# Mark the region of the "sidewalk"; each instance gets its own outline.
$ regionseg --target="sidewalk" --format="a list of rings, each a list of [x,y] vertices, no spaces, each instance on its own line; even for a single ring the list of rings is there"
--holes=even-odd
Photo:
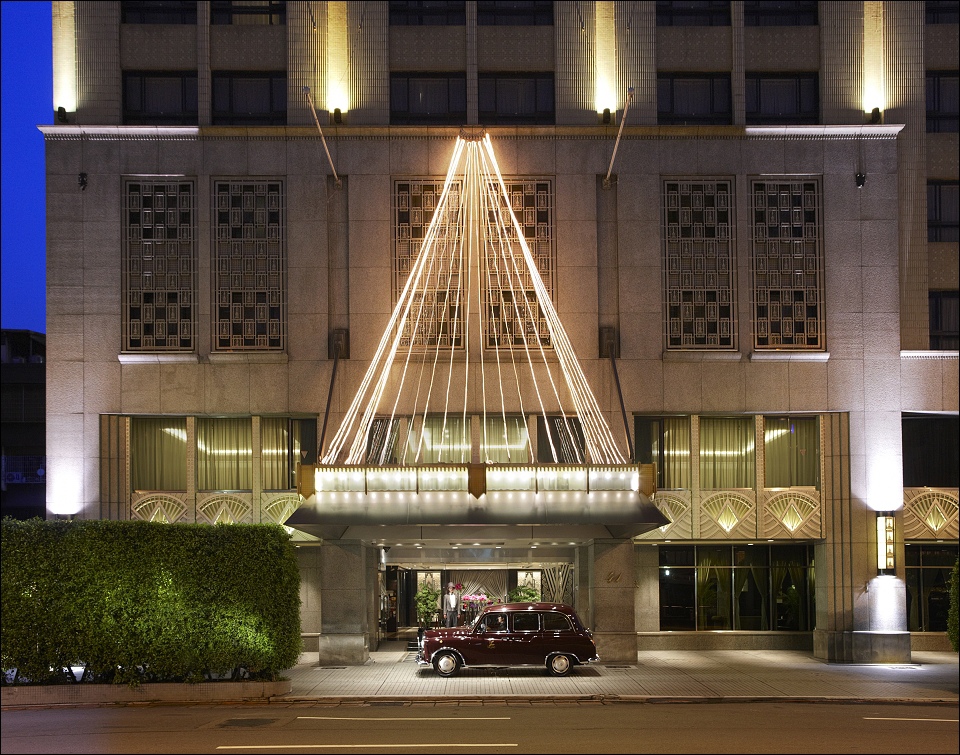
[[[960,678],[957,653],[913,652],[911,664],[891,665],[830,664],[801,651],[641,651],[635,664],[602,664],[576,667],[568,678],[551,677],[541,668],[463,669],[458,676],[444,680],[428,667],[419,667],[405,641],[383,643],[363,666],[318,665],[316,653],[302,655],[300,664],[284,675],[292,681],[291,693],[272,698],[271,702],[357,703],[366,701],[481,702],[578,700],[667,701],[754,701],[770,699],[785,701],[868,701],[957,703]]]

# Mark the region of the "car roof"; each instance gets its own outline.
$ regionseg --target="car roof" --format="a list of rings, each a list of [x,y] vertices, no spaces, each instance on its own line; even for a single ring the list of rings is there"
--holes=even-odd
[[[488,606],[483,610],[488,613],[493,612],[522,611],[555,611],[576,617],[576,611],[572,606],[560,603],[544,602],[518,602],[514,603],[497,604]]]

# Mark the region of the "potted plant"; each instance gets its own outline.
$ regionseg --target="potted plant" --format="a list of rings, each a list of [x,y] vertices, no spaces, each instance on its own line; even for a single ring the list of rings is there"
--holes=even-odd
[[[531,585],[527,584],[521,584],[510,590],[508,594],[508,602],[512,603],[521,602],[535,602],[540,601],[541,597],[539,591]]]
[[[439,599],[441,591],[430,582],[423,582],[415,595],[415,608],[419,626],[418,635],[418,639],[422,639],[423,632],[430,623],[432,618],[439,608]]]

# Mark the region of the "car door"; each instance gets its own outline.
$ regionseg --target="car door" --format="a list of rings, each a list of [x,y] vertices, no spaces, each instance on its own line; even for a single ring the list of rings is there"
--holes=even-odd
[[[509,657],[511,665],[542,665],[545,657],[540,629],[540,613],[533,611],[518,611],[510,614],[511,627],[509,647]]]
[[[504,666],[510,664],[510,637],[508,615],[502,612],[493,612],[487,614],[480,619],[472,634],[463,645],[463,654],[467,665],[481,665]]]

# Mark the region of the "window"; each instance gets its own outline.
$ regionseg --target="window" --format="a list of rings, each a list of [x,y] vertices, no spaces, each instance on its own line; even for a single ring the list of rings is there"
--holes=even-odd
[[[478,0],[477,5],[477,25],[497,25],[501,26],[524,25],[530,26],[553,25],[553,7],[554,3],[548,0],[516,0],[510,1]]]
[[[282,73],[259,73],[243,72],[239,73],[219,72],[212,75],[212,120],[214,125],[246,125],[261,126],[286,124],[286,76]]]
[[[511,614],[513,627],[513,631],[539,631],[539,614],[534,612],[517,612]]]
[[[930,325],[930,348],[934,350],[960,350],[960,293],[956,290],[932,290],[928,292]]]
[[[957,415],[937,414],[903,413],[902,419],[903,487],[932,487],[955,488],[960,486],[960,419]]]
[[[45,423],[45,385],[18,384],[4,383],[0,392],[2,399],[0,413],[3,423]]]
[[[751,489],[755,487],[755,423],[753,417],[701,417],[700,422],[700,453],[699,458],[700,484],[701,490]]]
[[[123,73],[123,123],[127,125],[194,125],[198,123],[198,88],[196,72],[137,72],[129,71]]]
[[[665,125],[727,124],[732,123],[730,84],[729,75],[658,74],[658,124]]]
[[[819,487],[819,423],[816,417],[792,417],[764,417],[765,471],[765,488],[810,487]]]
[[[954,544],[918,544],[907,542],[905,546],[905,575],[908,629],[912,632],[946,632],[948,628],[948,616],[950,605],[950,583],[952,569],[958,557],[958,546]]]
[[[925,5],[925,19],[927,24],[957,24],[960,19],[960,3],[955,0],[926,0]]]
[[[731,25],[730,2],[722,0],[707,0],[703,1],[691,0],[657,0],[656,7],[656,20],[657,26],[727,26]]]
[[[286,3],[281,0],[211,0],[211,24],[216,25],[282,25],[286,23]]]
[[[817,124],[819,120],[819,104],[818,75],[814,73],[784,75],[760,73],[747,73],[745,87],[746,113],[746,123],[754,125],[774,124],[791,125]]]
[[[403,0],[389,2],[389,25],[466,25],[465,3],[445,0]]]
[[[214,183],[215,232],[214,251],[215,350],[281,350],[285,347],[284,252],[284,187],[281,181],[221,180]]]
[[[519,416],[495,417],[488,416],[485,420],[481,448],[481,459],[487,463],[514,464],[525,464],[530,462],[530,447],[527,427],[523,417]]]
[[[563,614],[555,612],[540,613],[542,629],[545,631],[550,631],[554,632],[561,631],[572,631],[572,627],[569,619]]]
[[[131,488],[136,491],[187,491],[186,419],[170,417],[159,418],[147,417],[132,417],[130,431],[130,458]]]
[[[735,221],[732,180],[706,180],[666,179],[663,183],[662,212],[664,255],[664,288],[666,319],[666,344],[668,349],[732,349],[736,347],[734,231]]]
[[[553,124],[555,120],[554,89],[554,78],[552,73],[522,73],[506,74],[480,73],[478,79],[479,117],[481,122],[492,125],[531,124]]]
[[[428,464],[447,463],[464,464],[472,460],[471,420],[469,416],[432,415],[424,417],[420,433],[416,427],[407,440],[405,464]]]
[[[122,23],[135,24],[197,24],[197,0],[125,0],[121,3]]]
[[[955,242],[960,241],[960,181],[927,181],[928,242]]]
[[[822,350],[824,346],[821,320],[823,299],[821,226],[820,221],[820,190],[818,181],[811,179],[799,179],[791,181],[754,180],[751,185],[752,191],[753,232],[751,265],[753,280],[754,347],[759,350],[787,348],[809,350]]]
[[[635,416],[634,421],[636,454],[638,463],[647,464],[653,463],[657,465],[657,489],[690,489],[690,418],[685,416],[673,417],[657,417]]]
[[[538,443],[537,454],[539,463],[552,464],[585,464],[585,437],[578,417],[553,416],[544,418],[541,414],[537,419],[538,429]]]
[[[466,74],[420,73],[391,74],[391,123],[400,125],[423,124],[458,124],[466,121]]]
[[[129,180],[124,189],[124,264],[123,273],[124,329],[123,348],[127,351],[193,351],[196,317],[195,187],[191,181]]]
[[[960,128],[960,73],[956,71],[926,71],[926,129],[928,133],[957,133]]]
[[[197,477],[198,489],[204,491],[233,491],[250,490],[252,486],[252,420],[248,418],[198,418],[196,422],[197,440]]]
[[[744,26],[803,26],[818,25],[818,2],[814,0],[745,0],[744,5]]]
[[[317,419],[298,419],[286,417],[262,417],[260,423],[262,486],[264,490],[287,490],[296,488],[296,463],[311,464],[316,463],[317,442]]]
[[[659,552],[660,631],[752,630],[761,631],[810,631],[813,627],[813,562],[811,545],[778,545],[672,546],[660,545]]]

